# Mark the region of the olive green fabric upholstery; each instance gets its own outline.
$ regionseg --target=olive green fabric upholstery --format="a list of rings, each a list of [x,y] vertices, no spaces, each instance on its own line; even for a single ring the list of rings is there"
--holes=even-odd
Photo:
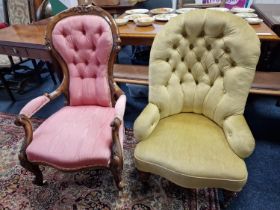
[[[213,187],[226,188],[237,191],[245,184],[247,177],[247,171],[244,161],[237,156],[230,148],[225,136],[222,128],[212,121],[200,114],[188,113],[182,113],[163,118],[158,124],[148,139],[139,142],[135,150],[136,165],[138,169],[161,175],[169,179],[178,185],[192,187]]]
[[[172,18],[157,35],[152,46],[149,69],[149,103],[134,123],[134,134],[140,143],[136,146],[135,155],[136,166],[141,170],[158,174],[182,186],[191,188],[202,187],[219,187],[235,191],[241,190],[247,179],[247,171],[243,159],[252,153],[255,146],[254,139],[243,115],[244,109],[259,57],[260,51],[260,43],[255,31],[246,21],[232,14],[222,12],[206,10],[197,10]]]

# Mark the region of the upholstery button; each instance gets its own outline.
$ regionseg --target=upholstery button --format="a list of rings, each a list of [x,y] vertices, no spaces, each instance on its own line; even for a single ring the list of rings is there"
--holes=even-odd
[[[209,52],[211,49],[211,45],[207,45],[207,47],[206,47]]]
[[[85,60],[84,64],[85,62],[85,65],[87,65],[89,64],[88,60]]]
[[[217,38],[223,38],[224,36],[224,34],[222,33],[218,35]]]
[[[199,36],[200,37],[201,37],[205,36],[205,32],[203,31],[202,30]]]
[[[236,66],[236,62],[232,61],[232,64],[231,64],[234,68]]]
[[[225,51],[226,53],[230,53],[231,52],[229,48],[227,47],[226,46]]]
[[[217,59],[215,59],[215,63],[218,64],[219,62],[219,60]]]
[[[73,60],[73,64],[76,65],[77,65],[77,64],[76,60]]]
[[[85,35],[86,33],[85,28],[84,30],[84,26],[81,30],[82,34]]]
[[[177,47],[177,45],[175,43],[173,46],[173,49],[176,49]]]
[[[96,79],[97,76],[95,75],[93,75],[92,78]]]
[[[197,57],[197,61],[200,62],[201,60],[201,58],[199,57]]]
[[[176,69],[174,68],[173,67],[172,72],[175,72]]]
[[[206,67],[205,72],[208,74],[209,73],[207,68]]]
[[[74,45],[73,49],[76,51],[78,51],[78,49],[76,45]]]
[[[166,62],[169,62],[169,58],[166,58]]]
[[[224,72],[222,71],[220,72],[222,77],[224,76]]]
[[[184,62],[184,57],[181,57],[181,61]]]
[[[197,86],[199,82],[196,80],[195,81],[195,82]]]
[[[102,28],[100,27],[99,26],[98,33],[100,36],[101,36],[103,32]]]
[[[187,38],[188,35],[187,35],[186,31],[183,31],[182,34],[183,37],[186,38]]]
[[[194,48],[193,44],[190,44],[189,47],[191,50]]]

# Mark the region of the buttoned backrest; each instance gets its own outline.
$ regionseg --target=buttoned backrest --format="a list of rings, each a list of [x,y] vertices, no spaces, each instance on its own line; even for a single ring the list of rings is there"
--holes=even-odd
[[[69,91],[70,105],[89,105],[112,106],[110,88],[108,78],[108,64],[113,45],[112,32],[109,25],[104,18],[94,15],[77,15],[67,17],[59,21],[55,26],[52,32],[52,42],[55,49],[60,55],[67,65],[69,73]]]
[[[260,52],[260,43],[255,31],[246,21],[232,14],[222,12],[206,10],[197,10],[186,14],[180,15],[170,20],[158,34],[155,39],[151,50],[149,72],[149,102],[158,106],[161,118],[182,112],[192,112],[204,115],[221,125],[226,118],[230,116],[243,113],[250,87],[254,77],[256,64],[257,64]]]

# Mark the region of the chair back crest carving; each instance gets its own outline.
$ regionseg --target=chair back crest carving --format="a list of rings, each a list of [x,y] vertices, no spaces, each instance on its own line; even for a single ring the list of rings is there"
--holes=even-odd
[[[114,103],[112,86],[113,87],[112,69],[118,47],[119,40],[117,28],[109,14],[100,8],[90,5],[76,7],[61,13],[53,19],[48,26],[46,39],[52,49],[53,55],[58,61],[62,69],[64,76],[64,91],[68,97],[70,105],[87,105],[112,106]]]
[[[242,19],[231,14],[226,14],[222,12],[206,10],[197,10],[174,18],[167,23],[164,27],[157,35],[153,44],[150,57],[149,76],[149,102],[158,106],[160,111],[160,118],[183,112],[192,112],[202,114],[211,119],[221,126],[224,120],[229,116],[243,113],[246,101],[255,72],[255,68],[259,58],[260,50],[260,44],[257,36],[254,30]]]

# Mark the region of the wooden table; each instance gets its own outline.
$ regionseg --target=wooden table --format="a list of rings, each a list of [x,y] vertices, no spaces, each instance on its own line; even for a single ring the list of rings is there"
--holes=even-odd
[[[47,61],[52,61],[49,49],[46,46],[44,37],[48,20],[44,20],[33,24],[25,25],[15,25],[0,30],[0,53],[3,54],[40,59]],[[122,41],[122,45],[151,45],[156,34],[161,29],[164,24],[156,22],[153,26],[145,27],[137,27],[132,23],[119,27],[120,35]],[[114,75],[117,81],[134,83],[143,84],[147,84],[148,71],[147,67],[119,66],[115,64],[114,71]],[[280,41],[280,39],[266,24],[262,23],[263,24],[252,26],[256,31],[256,33],[268,33],[271,35],[259,35],[259,38],[263,41]],[[255,93],[271,94],[270,87],[268,93],[263,87],[263,83],[261,90]],[[271,82],[275,77],[267,79],[267,76],[265,83],[269,83],[268,88]],[[258,85],[254,85],[254,89],[258,89]],[[258,81],[259,81],[263,78],[261,77]]]
[[[130,45],[152,45],[153,40],[155,36],[161,29],[165,23],[163,22],[155,22],[152,26],[144,27],[139,27],[134,24],[134,23],[131,22],[126,25],[118,27],[121,35],[122,43],[125,45],[129,44]],[[251,25],[255,30],[259,37],[261,41],[279,41],[280,39],[265,23],[262,23],[258,25]]]
[[[125,0],[120,0],[120,3],[118,5],[106,6],[101,6],[104,10],[108,11],[110,14],[114,15],[118,15],[122,14],[127,10],[134,8],[138,2],[137,1]]]
[[[277,34],[280,36],[280,5],[274,4],[253,4],[253,7],[260,18],[262,18],[267,25]]]
[[[45,45],[45,39],[46,25],[49,20],[44,20],[39,22],[27,25],[16,25],[5,28],[0,30],[0,53],[3,54],[39,59],[51,61],[51,58],[49,50]],[[137,27],[134,23],[130,23],[124,26],[119,27],[120,36],[122,41],[122,45],[151,45],[156,34],[163,27],[164,23],[159,22],[155,22],[153,26],[143,27]],[[279,41],[280,39],[266,24],[262,23],[263,24],[251,26],[256,30],[256,33],[268,33],[271,35],[259,35],[259,38],[263,41]]]

